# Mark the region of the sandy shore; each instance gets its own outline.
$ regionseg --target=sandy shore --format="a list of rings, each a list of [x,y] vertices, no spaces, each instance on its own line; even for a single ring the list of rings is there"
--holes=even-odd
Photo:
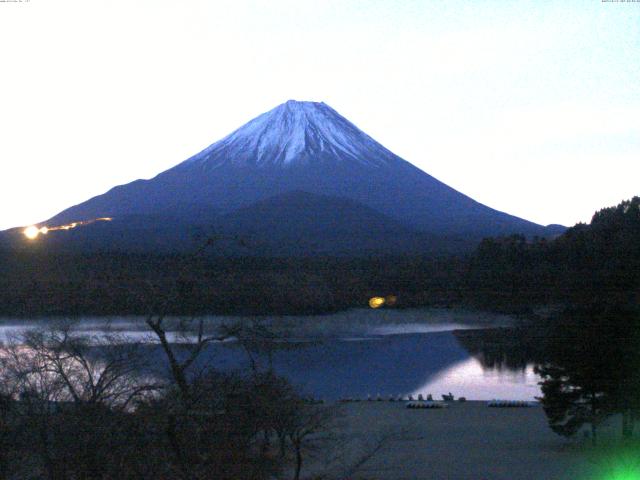
[[[414,410],[405,408],[405,402],[365,402],[341,404],[340,429],[345,438],[351,462],[355,462],[362,453],[374,447],[387,437],[381,449],[348,478],[372,479],[489,480],[562,480],[582,480],[592,467],[579,446],[553,433],[548,426],[541,406],[526,408],[488,408],[487,402],[471,401],[464,403],[454,403],[443,409]]]

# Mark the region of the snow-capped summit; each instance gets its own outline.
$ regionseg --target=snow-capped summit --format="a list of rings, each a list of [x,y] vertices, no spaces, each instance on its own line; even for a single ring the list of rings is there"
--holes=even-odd
[[[212,218],[219,218],[226,228],[254,225],[263,235],[277,237],[276,231],[286,231],[293,243],[318,240],[318,231],[341,235],[354,245],[364,245],[362,236],[355,238],[354,227],[360,220],[371,226],[371,241],[387,254],[395,251],[385,229],[378,228],[377,221],[398,233],[404,228],[433,236],[463,239],[464,245],[471,245],[482,237],[516,233],[546,236],[544,227],[490,208],[453,189],[389,151],[326,104],[290,100],[259,116],[189,159],[149,180],[139,180],[120,186],[62,212],[46,223],[54,225],[92,218],[139,216],[150,224],[173,225],[177,235],[183,234],[185,224],[210,224]],[[409,243],[423,244],[417,237]],[[332,251],[327,244],[322,251]],[[161,217],[175,220],[152,220]]]
[[[401,160],[392,153],[363,132],[325,103],[289,100],[252,120],[227,136],[186,161],[186,165],[199,164],[206,169],[214,169],[224,165],[269,167],[274,166],[284,167],[296,164],[307,164],[311,162],[348,161],[374,166],[386,165]]]

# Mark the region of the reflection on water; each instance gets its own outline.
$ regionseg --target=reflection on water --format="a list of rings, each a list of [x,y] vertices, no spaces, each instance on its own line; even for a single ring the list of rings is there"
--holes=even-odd
[[[523,370],[514,371],[502,369],[489,369],[482,366],[481,362],[474,358],[468,358],[442,371],[423,385],[413,391],[414,397],[421,393],[426,399],[428,394],[433,394],[433,399],[440,399],[441,395],[451,392],[457,397],[463,396],[468,399],[481,400],[503,399],[524,400],[534,400],[534,397],[542,395],[537,384],[539,377],[534,373],[532,364],[528,366]]]
[[[531,366],[518,370],[486,368],[463,347],[451,331],[416,333],[363,338],[335,339],[318,343],[299,344],[297,349],[275,352],[272,357],[272,365],[276,372],[286,377],[306,393],[315,397],[333,400],[347,398],[386,397],[421,393],[426,396],[429,392],[439,399],[441,394],[451,392],[457,397],[464,396],[470,400],[488,400],[496,398],[519,400],[531,400],[540,395],[538,380]],[[228,369],[247,368],[247,362],[241,351],[217,346],[208,352],[221,365]],[[260,360],[264,366],[268,360],[264,357]]]
[[[529,400],[538,395],[537,379],[525,357],[506,362],[496,361],[504,357],[502,342],[497,349],[494,334],[483,334],[479,326],[506,324],[505,319],[492,317],[474,318],[471,313],[445,310],[415,310],[408,311],[351,311],[329,316],[292,317],[267,319],[270,323],[289,335],[288,348],[275,351],[269,359],[266,355],[256,357],[264,369],[271,364],[276,372],[286,377],[309,395],[330,400],[374,396],[432,394],[436,397],[448,392],[471,399],[486,399],[499,398]],[[76,324],[81,333],[101,337],[105,328],[123,335],[130,341],[150,343],[146,348],[158,368],[166,368],[164,356],[148,331],[142,318],[86,319]],[[247,354],[234,342],[209,345],[194,370],[211,367],[223,370],[249,369]],[[0,340],[5,342],[19,332],[47,325],[46,321],[6,321],[0,325]],[[229,317],[209,317],[208,329],[229,321]],[[170,341],[181,342],[188,340],[170,333]],[[452,331],[467,328],[461,335]]]
[[[536,359],[540,360],[541,353],[540,348],[543,338],[535,335],[527,328],[509,328],[499,327],[495,328],[468,330],[456,330],[454,334],[463,347],[482,365],[485,370],[525,371]]]

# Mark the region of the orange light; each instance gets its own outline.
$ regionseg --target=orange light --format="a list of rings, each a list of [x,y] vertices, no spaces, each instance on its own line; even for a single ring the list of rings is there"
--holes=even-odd
[[[369,306],[374,309],[375,309],[379,308],[385,304],[385,298],[381,297],[373,297],[369,299]]]

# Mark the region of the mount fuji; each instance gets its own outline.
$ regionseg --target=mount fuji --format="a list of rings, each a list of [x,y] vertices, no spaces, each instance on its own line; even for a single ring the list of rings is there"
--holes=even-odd
[[[195,229],[209,227],[218,232],[254,235],[276,253],[355,253],[374,250],[397,252],[439,249],[433,246],[458,241],[470,248],[483,237],[510,234],[549,236],[559,232],[554,228],[548,228],[490,208],[453,189],[389,151],[326,104],[290,100],[259,116],[194,156],[149,180],[135,180],[63,211],[41,225],[55,225],[101,217],[114,217],[109,225],[94,225],[68,232],[51,232],[77,236],[85,246],[100,238],[101,248],[109,247],[104,242],[108,238],[114,248],[133,248],[144,231],[145,248],[184,248]]]

